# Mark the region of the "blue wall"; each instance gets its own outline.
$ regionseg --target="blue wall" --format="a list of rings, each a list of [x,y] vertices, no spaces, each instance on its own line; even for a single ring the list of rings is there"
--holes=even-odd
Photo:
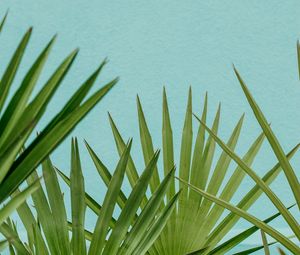
[[[241,114],[246,111],[246,120],[237,151],[242,154],[260,131],[247,104],[232,70],[232,62],[238,68],[272,125],[286,151],[300,141],[300,99],[300,84],[298,78],[296,58],[296,41],[300,36],[300,28],[299,1],[219,1],[89,1],[69,0],[35,1],[31,0],[13,1],[2,0],[0,4],[2,15],[9,8],[9,19],[0,40],[1,63],[0,71],[2,71],[22,35],[29,26],[34,25],[34,34],[18,79],[20,79],[34,58],[54,33],[58,33],[58,39],[40,83],[45,80],[60,60],[78,45],[81,50],[72,71],[57,94],[48,111],[48,117],[43,120],[40,128],[59,110],[64,101],[97,66],[106,55],[110,61],[99,80],[99,85],[118,75],[121,79],[118,85],[105,99],[73,132],[82,142],[83,137],[91,144],[109,167],[113,168],[117,160],[117,156],[107,118],[106,111],[110,111],[125,138],[134,137],[133,153],[140,170],[143,166],[140,149],[135,102],[136,93],[140,95],[156,148],[161,146],[161,97],[163,84],[167,89],[173,125],[176,153],[178,155],[188,88],[191,84],[193,91],[194,112],[199,112],[202,106],[205,92],[209,92],[209,111],[211,120],[216,109],[218,102],[222,101],[222,113],[220,134],[225,140]],[[81,142],[82,155],[87,189],[101,200],[103,196],[104,189]],[[254,165],[254,169],[261,175],[273,165],[276,161],[266,142]],[[54,162],[67,173],[70,159],[70,137],[53,155]],[[281,198],[289,205],[294,202],[283,175],[272,186]],[[275,210],[265,198],[250,211],[262,218],[268,216]],[[248,179],[244,183],[240,196],[247,191],[254,183]],[[285,231],[286,226],[280,221],[275,221],[276,227]],[[249,224],[241,221],[236,230],[243,228]],[[292,164],[297,167],[299,160],[295,159]],[[251,242],[261,242],[255,237]]]

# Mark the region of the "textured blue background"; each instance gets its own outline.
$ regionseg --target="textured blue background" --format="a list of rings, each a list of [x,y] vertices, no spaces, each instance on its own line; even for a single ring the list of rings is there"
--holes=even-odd
[[[199,112],[202,106],[205,92],[209,92],[209,112],[211,121],[218,102],[222,101],[222,113],[220,135],[225,139],[242,113],[246,111],[246,120],[237,151],[242,154],[260,131],[247,104],[232,70],[232,62],[236,65],[268,118],[286,151],[300,140],[299,123],[300,117],[299,106],[300,92],[296,59],[296,41],[300,36],[300,28],[299,1],[219,1],[98,1],[60,0],[44,1],[24,0],[20,1],[0,1],[1,14],[10,9],[7,25],[1,37],[0,50],[1,54],[0,71],[2,71],[22,35],[29,26],[34,25],[34,33],[21,71],[18,76],[19,81],[35,57],[53,34],[58,33],[58,39],[43,76],[39,84],[43,83],[57,64],[74,48],[79,46],[81,50],[72,71],[57,94],[39,128],[43,126],[59,109],[63,103],[79,85],[97,66],[106,55],[110,61],[99,80],[100,85],[117,75],[121,77],[121,81],[105,99],[73,132],[80,140],[86,138],[107,165],[112,169],[116,163],[117,155],[107,119],[106,111],[110,111],[125,138],[134,137],[133,153],[140,170],[143,166],[140,149],[135,102],[136,93],[140,95],[156,148],[161,146],[161,97],[163,84],[167,89],[173,125],[176,155],[178,155],[188,88],[191,84],[193,91],[194,112]],[[81,142],[82,156],[87,189],[101,200],[105,189],[97,176],[92,164]],[[266,142],[254,165],[254,169],[261,175],[275,163],[275,159]],[[67,173],[70,159],[69,138],[53,155],[54,162]],[[293,201],[284,177],[280,176],[272,186],[289,206]],[[250,211],[260,217],[267,217],[275,210],[265,198]],[[248,179],[244,182],[240,196],[252,186],[253,182]],[[275,221],[275,226],[285,232],[286,226],[282,221]],[[249,225],[242,220],[236,227],[236,231]],[[260,243],[259,238],[254,238],[247,243]],[[296,168],[300,161],[295,159],[292,163]]]

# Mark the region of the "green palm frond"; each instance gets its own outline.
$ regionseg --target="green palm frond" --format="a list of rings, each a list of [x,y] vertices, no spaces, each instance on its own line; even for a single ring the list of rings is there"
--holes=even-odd
[[[204,191],[195,187],[195,186],[189,184],[185,181],[181,179],[179,180],[184,183],[197,192],[202,196],[218,205],[223,207],[237,215],[245,219],[251,223],[271,236],[295,254],[299,253],[300,249],[299,247],[288,238],[284,235],[272,227],[260,220],[256,217],[241,209],[235,206]]]
[[[179,187],[182,191],[177,205],[165,227],[159,237],[149,249],[147,254],[166,254],[179,255],[191,253],[201,250],[203,254],[207,254],[219,245],[221,241],[234,226],[240,218],[234,214],[229,214],[220,222],[224,209],[205,197],[200,195],[192,188],[179,181]],[[232,159],[226,152],[222,152],[220,156],[216,157],[216,142],[212,133],[206,136],[206,125],[208,102],[207,94],[205,97],[201,120],[195,139],[193,139],[192,92],[190,88],[181,141],[180,156],[178,161],[179,169],[179,177],[183,180],[191,183],[196,187],[214,195],[220,194],[222,199],[229,202],[238,190],[246,174],[239,164],[226,182],[224,177],[228,175],[228,170]],[[165,88],[163,92],[162,133],[163,171],[159,171],[159,165],[154,170],[155,175],[150,182],[151,192],[160,182],[159,173],[163,172],[165,177],[169,170],[176,162],[174,156],[173,133]],[[149,155],[154,153],[154,147],[140,99],[137,97],[137,107],[141,145],[145,164],[149,163]],[[261,133],[253,142],[242,159],[251,166],[263,142],[265,135]],[[240,117],[226,144],[232,151],[236,147],[240,134],[244,117]],[[125,142],[110,114],[109,118],[117,149],[120,155],[124,152]],[[254,187],[247,195],[247,200],[240,200],[240,207],[246,210],[257,200],[262,193],[260,189]],[[126,172],[127,178],[133,187],[139,177],[134,161],[130,155]],[[265,178],[268,183],[272,182],[281,170],[280,165],[275,165],[268,173]],[[219,106],[213,121],[212,130],[217,134],[220,123],[221,107]],[[173,179],[167,194],[167,201],[170,201],[177,188]],[[299,147],[297,145],[288,155],[290,159]],[[253,233],[260,229],[255,228]],[[143,201],[147,203],[146,196]],[[101,176],[105,182],[105,176]],[[144,206],[142,202],[141,209]]]
[[[157,187],[153,195],[149,197],[143,209],[139,210],[142,202],[146,195],[150,180],[152,178],[159,155],[158,151],[154,153],[132,190],[128,197],[122,192],[121,188],[129,158],[132,141],[127,143],[113,174],[110,173],[90,146],[86,143],[92,159],[100,176],[106,176],[107,191],[102,206],[85,191],[82,169],[77,140],[73,139],[71,149],[71,173],[69,178],[56,168],[55,168],[48,157],[42,164],[42,169],[46,187],[42,188],[40,182],[35,182],[38,178],[37,172],[33,172],[27,180],[29,184],[34,183],[40,187],[36,192],[32,194],[33,208],[25,202],[17,209],[18,214],[28,237],[26,241],[19,236],[17,230],[12,223],[5,223],[0,227],[0,231],[7,239],[11,251],[20,254],[56,254],[60,255],[77,254],[108,254],[115,255],[146,254],[148,249],[155,241],[163,229],[174,209],[180,193],[175,194],[164,207],[163,202],[174,175],[174,168],[170,170],[168,174]],[[57,172],[70,187],[71,205],[71,219],[67,219],[67,210],[57,177]],[[98,218],[93,231],[85,229],[85,215],[86,207],[91,208]],[[115,209],[118,205],[122,209],[116,218]],[[18,190],[15,195],[18,196]]]
[[[299,80],[300,78],[300,43],[298,39],[297,44],[297,55],[298,59],[297,57],[298,61],[298,70],[299,74],[298,72],[299,76]]]
[[[265,253],[269,253],[265,235],[269,235],[284,246],[294,254],[300,254],[300,249],[297,243],[300,239],[300,231],[299,222],[292,213],[291,214],[284,204],[269,186],[270,182],[278,173],[275,169],[282,169],[287,180],[298,207],[300,209],[300,185],[295,171],[289,161],[290,157],[294,152],[298,145],[289,153],[286,156],[278,140],[267,121],[266,118],[251,94],[247,86],[236,69],[234,68],[235,73],[252,110],[268,141],[274,153],[278,160],[278,164],[272,169],[261,179],[250,166],[234,152],[234,150],[227,145],[219,138],[215,131],[207,127],[207,126],[199,117],[195,116],[226,154],[236,162],[242,170],[254,180],[256,184],[256,188],[265,194],[283,217],[285,221],[292,231],[297,240],[295,242],[264,222],[252,215],[246,212],[247,207],[242,207],[240,203],[236,206],[229,203],[221,197],[218,198],[213,194],[195,186],[185,180],[181,179],[181,181],[197,192],[201,198],[203,195],[207,199],[231,211],[232,213],[242,217],[262,230]],[[247,194],[243,200],[246,202],[249,198]],[[215,233],[214,235],[218,235],[219,229]],[[298,42],[297,47],[299,54],[299,44]],[[300,64],[300,58],[298,53],[298,59]]]
[[[87,94],[95,83],[96,79],[106,62],[101,63],[100,67],[83,83],[54,118],[50,120],[44,129],[23,149],[38,123],[45,114],[47,106],[52,99],[55,93],[68,73],[78,53],[77,49],[71,52],[60,64],[35,96],[33,96],[33,92],[38,82],[48,58],[55,40],[55,35],[48,43],[33,63],[17,88],[15,92],[11,95],[11,89],[14,84],[15,77],[21,67],[21,63],[32,34],[32,27],[24,35],[9,62],[0,80],[0,189],[0,204],[7,203],[0,211],[0,223],[35,190],[36,184],[26,189],[9,201],[7,201],[9,197],[30,174],[65,138],[73,129],[85,116],[107,93],[116,84],[117,80],[116,78],[98,90],[85,100]],[[0,31],[2,31],[7,14],[0,24]]]
[[[256,226],[253,226],[249,228],[238,234],[221,244],[216,247],[208,253],[208,255],[221,254],[225,254],[233,248],[238,246],[240,244],[250,236],[260,229]],[[264,223],[268,223],[275,219],[281,215],[280,213],[277,213],[264,220]],[[263,246],[256,247],[252,249],[256,251],[260,250],[264,248],[264,244]],[[276,243],[277,242],[273,242],[267,245],[272,245]],[[290,209],[295,206],[294,205],[287,208]]]
[[[249,90],[236,69],[234,70],[246,97],[257,120],[268,140],[271,147],[272,147],[273,151],[277,158],[282,168],[289,183],[291,189],[294,195],[300,210],[300,184],[295,172],[290,163],[286,157],[280,144],[278,140],[267,121],[264,115],[255,101]]]

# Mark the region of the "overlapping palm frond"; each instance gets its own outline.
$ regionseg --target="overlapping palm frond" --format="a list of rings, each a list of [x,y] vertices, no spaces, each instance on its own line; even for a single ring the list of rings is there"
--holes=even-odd
[[[27,233],[28,238],[26,242],[19,236],[15,227],[8,222],[0,225],[0,231],[6,238],[11,250],[11,254],[33,254],[42,255],[55,254],[59,255],[78,254],[99,255],[103,254],[118,255],[145,254],[163,229],[175,206],[179,193],[175,194],[166,205],[162,204],[167,191],[174,174],[174,168],[172,168],[153,194],[144,205],[143,210],[138,210],[145,197],[149,182],[152,176],[159,156],[159,152],[155,152],[131,191],[128,197],[123,193],[121,188],[128,163],[131,146],[131,141],[127,143],[118,163],[112,176],[108,170],[90,147],[88,147],[97,170],[101,176],[105,176],[104,181],[107,185],[107,191],[102,204],[97,203],[90,195],[85,192],[84,181],[77,142],[75,138],[72,142],[71,171],[70,178],[54,167],[49,158],[42,163],[42,168],[45,181],[45,189],[41,187],[32,195],[33,207],[30,207],[25,201],[17,210],[19,216]],[[58,181],[57,172],[70,187],[71,203],[71,218],[68,222],[64,198]],[[85,230],[85,215],[86,207],[90,208],[98,218],[93,231]],[[29,184],[35,182],[38,176],[35,171],[28,179]],[[116,217],[115,209],[117,205],[121,210],[120,214]]]
[[[162,133],[163,169],[164,175],[177,162],[179,166],[179,178],[191,183],[196,187],[203,189],[212,194],[219,194],[225,201],[230,201],[239,188],[246,174],[239,165],[225,183],[225,178],[232,160],[224,151],[217,159],[216,152],[216,145],[213,135],[205,136],[205,124],[200,123],[193,146],[192,99],[192,93],[190,89],[189,93],[186,113],[181,140],[180,158],[178,162],[174,157],[173,135],[166,93],[164,89],[163,98],[163,122]],[[200,196],[191,188],[180,181],[179,186],[182,191],[178,203],[165,228],[148,252],[150,254],[166,254],[179,255],[191,253],[201,250],[201,254],[209,252],[218,246],[220,242],[233,227],[240,218],[233,214],[228,215],[219,223],[225,209]],[[150,156],[154,153],[152,138],[142,108],[139,98],[137,98],[137,102],[140,136],[145,165],[149,162]],[[260,134],[250,147],[242,159],[250,166],[254,160],[264,140],[264,134]],[[255,186],[238,205],[246,211],[259,197],[263,192]],[[241,130],[244,116],[242,116],[233,130],[231,135],[226,145],[233,150],[237,143]],[[120,154],[124,151],[125,144],[111,116],[109,115],[111,125],[117,148]],[[126,172],[129,182],[134,185],[138,176],[133,159],[130,157]],[[244,240],[260,228],[255,228],[234,239],[231,244],[226,246],[226,252]],[[268,173],[265,178],[269,183],[273,181],[280,171],[280,167],[277,163]],[[151,192],[160,184],[158,166],[150,182]],[[218,131],[220,116],[220,105],[212,125],[214,132]],[[174,181],[172,181],[170,189],[167,194],[167,202],[171,199],[177,189]],[[206,95],[201,119],[206,124],[208,103]],[[299,147],[295,147],[288,155],[290,159]]]
[[[229,210],[236,215],[242,217],[262,230],[264,234],[271,236],[273,238],[294,254],[300,254],[299,242],[300,238],[300,228],[299,221],[288,209],[269,186],[271,177],[271,172],[262,178],[260,178],[247,162],[236,154],[232,148],[225,144],[218,136],[214,130],[209,128],[200,118],[196,116],[199,122],[204,126],[206,130],[223,150],[231,158],[238,164],[241,169],[253,179],[256,184],[255,188],[258,189],[265,194],[283,217],[285,221],[293,233],[294,239],[289,238],[285,235],[256,217],[248,213],[239,205],[235,206],[227,202],[221,197],[217,197],[213,194],[186,182],[182,179],[181,181],[186,183],[191,188],[195,190],[201,196]],[[289,184],[290,189],[295,199],[298,210],[300,207],[300,184],[296,172],[289,161],[290,157],[284,153],[284,151],[279,141],[273,131],[266,118],[250,92],[247,86],[236,69],[234,68],[235,73],[243,91],[252,110],[278,161],[277,167],[282,169],[285,176]],[[297,45],[298,57],[298,62],[300,67],[300,46],[298,41]],[[267,253],[266,244],[265,243],[264,248]]]
[[[43,68],[46,63],[52,47],[55,41],[55,37],[52,38],[36,59],[17,88],[14,94],[10,95],[10,91],[22,61],[32,33],[31,27],[24,35],[9,62],[0,80],[0,195],[0,202],[2,206],[0,210],[0,223],[31,194],[37,189],[38,184],[34,183],[29,186],[22,192],[15,196],[10,201],[8,198],[30,174],[45,158],[48,154],[52,152],[84,117],[107,93],[116,84],[117,78],[111,81],[91,95],[88,99],[84,101],[87,95],[106,62],[102,62],[99,67],[77,90],[60,111],[30,143],[24,151],[23,148],[40,120],[45,114],[46,108],[69,71],[78,53],[77,49],[71,52],[61,63],[43,86],[41,90],[33,97],[33,92],[43,71]],[[0,25],[0,32],[4,25],[6,19],[6,15]]]

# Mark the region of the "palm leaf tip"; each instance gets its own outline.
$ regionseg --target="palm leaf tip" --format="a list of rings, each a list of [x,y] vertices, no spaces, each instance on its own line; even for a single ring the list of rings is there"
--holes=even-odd
[[[280,254],[281,255],[286,255],[286,253],[280,248],[278,248],[278,250]]]
[[[8,14],[8,10],[7,10],[4,16],[1,21],[0,26],[0,32],[1,32],[6,22]]]
[[[297,54],[298,64],[298,68],[299,80],[300,78],[300,43],[298,39],[297,41]]]

